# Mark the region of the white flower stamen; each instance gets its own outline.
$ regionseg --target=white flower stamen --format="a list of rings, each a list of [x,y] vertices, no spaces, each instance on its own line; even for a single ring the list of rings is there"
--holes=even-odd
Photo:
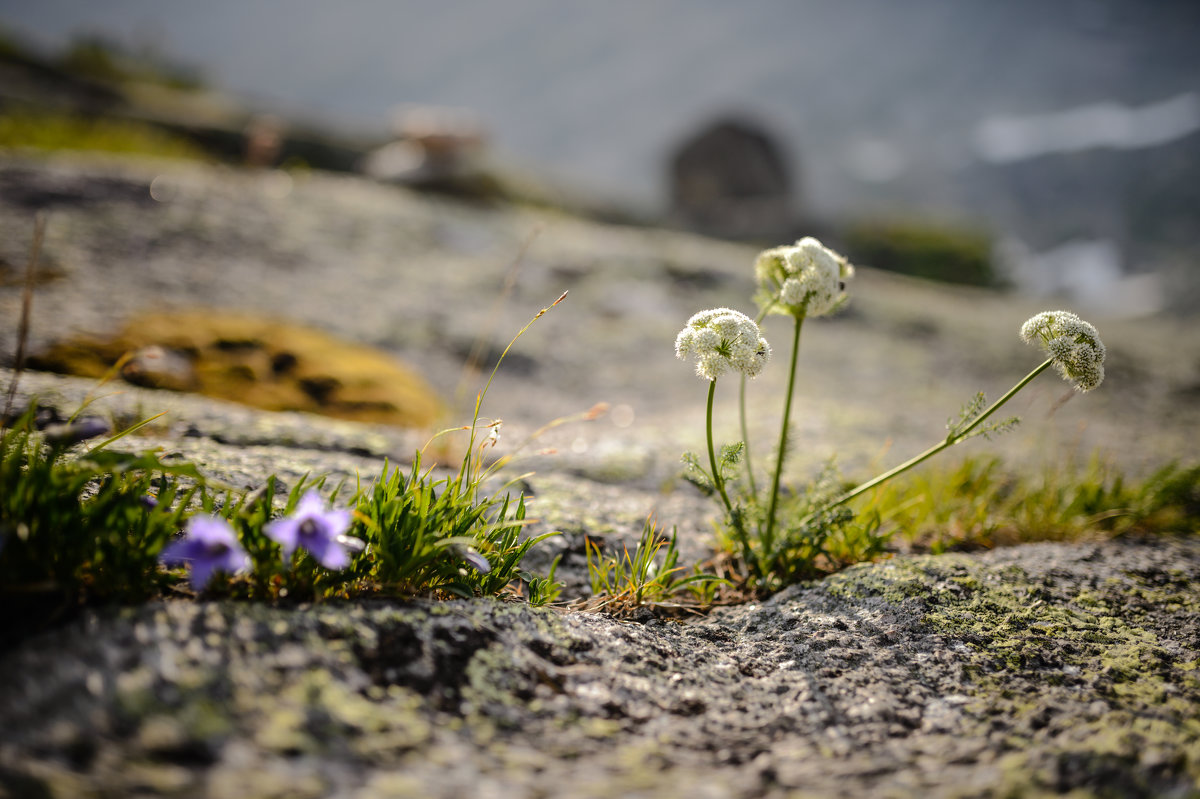
[[[827,315],[841,306],[845,300],[845,281],[853,277],[853,268],[844,257],[829,249],[815,238],[805,237],[792,245],[773,248],[760,253],[755,262],[756,277],[759,289],[755,300],[769,313],[790,315],[800,318]]]
[[[770,348],[755,322],[743,313],[727,308],[718,308],[699,312],[691,317],[676,339],[675,349],[678,359],[691,354],[697,358],[696,372],[702,378],[714,380],[727,369],[734,369],[751,378],[761,372],[770,355]]]
[[[1021,327],[1020,336],[1026,343],[1038,343],[1051,359],[1056,370],[1082,392],[1090,391],[1099,385],[1104,379],[1103,363],[1106,356],[1106,350],[1095,327],[1071,312],[1059,310],[1040,313],[1026,321]]]

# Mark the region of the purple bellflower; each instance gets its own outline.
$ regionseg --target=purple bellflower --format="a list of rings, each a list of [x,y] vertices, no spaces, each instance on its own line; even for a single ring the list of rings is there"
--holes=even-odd
[[[348,510],[326,510],[324,502],[316,492],[308,492],[301,499],[292,515],[274,521],[264,526],[264,533],[282,546],[284,559],[288,559],[298,547],[306,550],[324,567],[331,570],[342,570],[351,563],[350,549],[361,551],[363,542],[344,534],[350,525],[352,513]]]
[[[167,566],[185,564],[190,565],[189,580],[194,589],[202,589],[208,584],[215,572],[222,571],[232,574],[247,570],[250,565],[249,558],[239,545],[234,530],[223,520],[213,517],[196,516],[189,519],[185,538],[172,542],[165,547],[160,555],[160,561]]]

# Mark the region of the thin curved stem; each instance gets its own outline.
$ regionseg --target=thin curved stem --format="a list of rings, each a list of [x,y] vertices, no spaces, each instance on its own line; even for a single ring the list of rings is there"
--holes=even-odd
[[[714,485],[717,489],[729,514],[733,515],[733,508],[725,489],[715,455],[713,440],[713,430],[712,423],[716,380],[712,379],[710,383],[707,401],[706,428],[708,452]]]
[[[747,377],[743,373],[740,379],[739,396],[739,417],[743,446],[743,454],[750,496],[757,497],[758,491],[754,474],[746,410],[746,391]],[[767,306],[761,310],[754,320],[756,324],[761,324],[766,316],[771,306]]]
[[[773,480],[765,531],[762,539],[764,556],[769,557],[772,550],[781,476],[787,448],[787,440],[791,408],[795,385],[800,339],[803,317],[796,317],[794,327],[788,384],[786,394],[776,465]]]
[[[1052,364],[1052,359],[1047,359],[977,417],[971,424],[959,431],[950,433],[946,439],[907,461],[850,490],[832,503],[831,507],[846,503],[865,492],[918,465],[938,453],[964,440],[983,422],[1042,372]]]
[[[743,447],[743,455],[748,483],[750,496],[756,497],[758,493],[752,465],[746,410],[746,391],[747,377],[743,374],[740,379],[739,396],[739,416]]]

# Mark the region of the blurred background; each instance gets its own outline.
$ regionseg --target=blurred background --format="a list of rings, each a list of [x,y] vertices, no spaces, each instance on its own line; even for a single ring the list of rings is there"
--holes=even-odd
[[[560,0],[446,0],[436,3],[384,0],[207,0],[202,3],[163,3],[156,0],[0,0],[2,147],[30,136],[27,117],[53,112],[115,115],[181,134],[208,152],[258,162],[366,172],[378,178],[471,192],[509,192],[570,205],[618,220],[688,227],[715,236],[770,243],[812,231],[830,237],[863,263],[967,283],[1009,285],[1112,315],[1189,314],[1200,297],[1200,236],[1200,4],[1192,0],[905,0],[608,0],[602,3],[565,3]]]

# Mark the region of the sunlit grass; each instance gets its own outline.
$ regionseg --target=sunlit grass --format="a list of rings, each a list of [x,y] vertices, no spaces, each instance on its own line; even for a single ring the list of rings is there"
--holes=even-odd
[[[604,610],[615,615],[628,615],[642,607],[672,607],[700,610],[712,605],[718,587],[726,581],[695,566],[689,569],[680,564],[675,530],[667,537],[659,531],[653,518],[648,518],[632,554],[626,545],[619,552],[605,552],[599,544],[590,540],[586,542],[587,567],[592,597],[581,604],[591,610]]]
[[[7,590],[37,590],[68,604],[87,599],[129,601],[147,598],[162,589],[167,580],[157,567],[158,550],[180,529],[186,509],[198,490],[199,472],[190,464],[167,464],[152,453],[135,455],[112,452],[96,447],[79,452],[51,443],[34,429],[35,411],[29,411],[0,437],[0,585]],[[185,477],[192,487],[183,487],[179,480]]]
[[[1200,466],[1165,465],[1145,479],[1128,479],[1114,463],[1096,456],[1082,463],[1077,461],[1055,462],[1024,470],[1009,465],[997,457],[976,456],[952,465],[941,465],[912,472],[865,495],[854,505],[858,514],[879,514],[881,533],[910,548],[934,552],[1008,545],[1038,541],[1074,541],[1137,534],[1197,533],[1200,529]]]

